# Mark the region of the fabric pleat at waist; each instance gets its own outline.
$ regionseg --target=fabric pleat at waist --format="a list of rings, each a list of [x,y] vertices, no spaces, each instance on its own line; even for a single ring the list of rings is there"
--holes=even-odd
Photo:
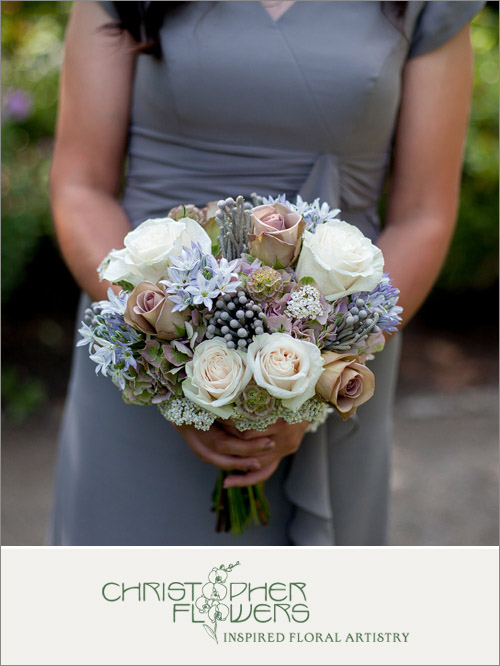
[[[341,209],[341,218],[359,227],[368,236],[375,240],[379,232],[379,222],[376,208],[385,173],[387,154],[365,154],[344,156],[327,152],[313,152],[284,149],[275,147],[222,143],[189,138],[132,126],[129,142],[129,164],[123,204],[134,226],[151,217],[164,217],[170,208],[180,203],[203,206],[209,201],[240,194],[247,197],[254,191],[264,196],[284,193],[293,199],[299,193],[304,200],[312,201],[317,198]]]

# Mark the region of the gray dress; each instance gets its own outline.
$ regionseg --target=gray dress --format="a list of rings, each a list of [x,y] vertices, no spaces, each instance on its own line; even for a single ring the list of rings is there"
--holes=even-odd
[[[374,240],[380,232],[377,205],[387,166],[400,99],[402,70],[407,59],[435,49],[452,37],[483,6],[481,2],[408,2],[403,30],[397,28],[382,14],[379,2],[297,2],[275,23],[260,2],[191,2],[166,21],[161,32],[164,59],[158,62],[146,54],[138,57],[133,94],[128,154],[129,162],[123,205],[133,226],[150,217],[162,217],[176,203],[203,203],[230,195],[300,193],[306,201],[319,197],[342,210],[342,218],[358,226]],[[372,363],[377,385],[374,398],[359,409],[356,417],[345,423],[333,416],[315,435],[307,435],[298,453],[285,459],[266,485],[272,511],[271,523],[235,539],[229,534],[215,534],[209,499],[217,470],[199,460],[155,407],[127,406],[109,380],[97,375],[84,347],[76,350],[61,434],[50,545],[127,546],[331,545],[354,546],[383,545],[386,536],[391,429],[391,415],[399,346],[397,336]],[[112,14],[111,3],[100,3]]]

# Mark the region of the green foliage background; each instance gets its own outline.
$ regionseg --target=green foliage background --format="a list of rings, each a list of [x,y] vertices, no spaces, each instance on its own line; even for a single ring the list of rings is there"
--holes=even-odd
[[[64,29],[71,6],[71,2],[2,2],[2,109],[3,113],[2,142],[2,294],[5,303],[24,281],[23,277],[43,238],[53,236],[48,200],[48,174],[57,103],[57,87],[62,55]],[[475,51],[475,88],[465,162],[459,221],[449,257],[440,279],[440,285],[448,290],[483,289],[493,285],[497,277],[498,217],[498,12],[488,5],[475,19],[473,25],[473,40]],[[22,90],[32,102],[31,111],[24,120],[5,116],[6,102],[11,92]]]
[[[4,305],[24,282],[25,271],[40,245],[42,237],[53,236],[48,197],[48,176],[57,105],[58,86],[64,30],[72,2],[2,2],[2,256],[2,297]],[[9,96],[21,90],[31,102],[31,109],[25,119],[8,116]]]

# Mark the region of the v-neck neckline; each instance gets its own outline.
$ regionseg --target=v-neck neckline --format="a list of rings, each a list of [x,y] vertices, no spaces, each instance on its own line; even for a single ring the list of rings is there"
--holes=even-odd
[[[260,7],[261,12],[263,12],[267,18],[272,24],[277,25],[282,22],[283,19],[292,11],[295,6],[299,4],[300,0],[295,0],[278,18],[274,19],[260,0],[254,0]]]

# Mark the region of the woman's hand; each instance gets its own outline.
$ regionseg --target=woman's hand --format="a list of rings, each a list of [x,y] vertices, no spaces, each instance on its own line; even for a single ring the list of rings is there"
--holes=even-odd
[[[273,446],[261,451],[256,457],[260,465],[260,469],[248,471],[245,475],[234,475],[227,477],[224,483],[224,488],[235,487],[243,487],[251,485],[267,480],[274,473],[283,457],[295,453],[300,446],[309,422],[305,421],[295,424],[289,424],[280,418],[276,423],[270,426],[264,431],[257,431],[249,430],[241,432],[236,429],[233,424],[229,421],[223,423],[224,431],[250,444],[264,437],[273,442]]]
[[[247,472],[261,470],[262,465],[261,458],[264,453],[274,448],[275,444],[272,438],[266,434],[253,432],[253,437],[243,438],[239,434],[234,435],[215,422],[208,431],[197,430],[194,426],[176,426],[176,428],[184,438],[193,452],[204,462],[210,463],[220,469],[228,471],[237,470],[241,472]]]
[[[264,431],[249,430],[242,432],[238,431],[230,421],[215,424],[207,431],[198,430],[191,426],[175,426],[192,450],[200,459],[226,471],[237,471],[241,473],[227,477],[224,483],[224,487],[246,487],[267,480],[277,468],[282,458],[297,451],[307,428],[308,422],[290,425],[281,419]]]

